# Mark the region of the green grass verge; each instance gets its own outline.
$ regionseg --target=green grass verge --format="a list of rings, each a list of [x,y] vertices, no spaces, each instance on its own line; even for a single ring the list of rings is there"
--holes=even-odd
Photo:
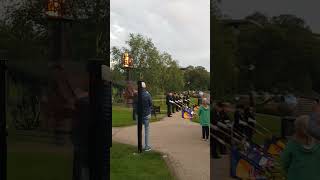
[[[63,149],[43,144],[33,144],[26,144],[18,146],[17,145],[11,146],[8,150],[8,180],[28,179],[55,180],[68,180],[72,179],[72,161],[73,157],[70,149]],[[133,155],[133,153],[137,151],[135,147],[118,143],[114,143],[111,149],[111,180],[117,180],[132,179],[147,180],[151,179],[156,180],[172,180],[174,179],[170,173],[166,164],[159,153],[153,152],[144,153],[140,155]]]
[[[24,152],[23,150],[19,151],[12,152],[8,152],[7,169],[8,176],[7,179],[10,180],[26,179],[57,180],[68,180],[72,179],[72,156],[64,153],[57,153],[41,152],[40,147],[37,151],[31,152]]]
[[[137,148],[133,146],[126,145],[114,143],[111,152],[112,150],[111,169],[112,167],[111,174],[111,179],[114,180],[136,179],[143,180],[172,180],[174,179],[170,173],[164,161],[159,153],[154,152],[150,152],[139,154],[134,155],[135,152],[137,152]]]
[[[136,124],[136,121],[133,120],[132,112],[132,108],[128,107],[122,106],[117,105],[116,107],[115,104],[112,108],[112,126],[115,127],[120,127],[134,125]],[[153,116],[152,115],[151,122],[153,122],[157,121],[163,118],[166,114],[165,114],[161,112],[161,114],[157,114],[157,118],[156,118]]]

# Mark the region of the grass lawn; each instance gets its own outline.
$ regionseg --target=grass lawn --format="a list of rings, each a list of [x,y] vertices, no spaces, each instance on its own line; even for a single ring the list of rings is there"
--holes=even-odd
[[[279,137],[281,132],[281,121],[280,117],[276,116],[269,115],[263,114],[257,114],[257,116],[256,118],[258,123],[260,124],[271,131],[274,136]],[[261,144],[264,142],[265,137],[261,136],[262,135],[255,134],[254,138],[253,136],[253,141],[258,143]],[[266,131],[261,131],[264,132]]]
[[[40,180],[68,180],[72,179],[72,161],[73,157],[70,149],[63,149],[43,144],[26,144],[11,146],[8,150],[8,180],[29,179]],[[114,143],[111,152],[111,180],[118,180],[132,179],[147,180],[151,179],[156,180],[163,180],[161,179],[169,180],[174,179],[171,175],[164,161],[159,153],[151,152],[145,153],[141,155],[133,155],[133,152],[136,152],[136,148],[132,146],[116,143]]]
[[[132,108],[127,107],[123,106],[115,105],[112,108],[112,126],[115,127],[119,127],[132,125],[136,124],[136,121],[133,120],[132,113]],[[153,122],[159,120],[165,116],[167,114],[165,114],[161,112],[161,114],[157,114],[157,119],[153,116],[152,115],[151,122]]]
[[[72,156],[68,155],[64,153],[57,153],[41,152],[41,149],[38,149],[38,151],[30,152],[20,151],[12,152],[8,152],[7,169],[8,176],[7,179],[10,180],[27,179],[56,180],[68,180],[72,179]]]
[[[12,144],[9,140],[7,162],[7,166],[8,180],[28,179],[51,180],[68,180],[72,179],[72,161],[73,157],[71,147],[63,148],[50,145],[46,144],[36,143],[16,143]]]
[[[172,180],[174,179],[171,175],[164,161],[159,153],[153,152],[144,153],[140,155],[136,154],[135,156],[133,153],[137,152],[137,148],[133,146],[120,144],[116,143],[113,143],[111,159],[111,180],[124,180],[128,179],[128,180],[132,179],[141,180]]]

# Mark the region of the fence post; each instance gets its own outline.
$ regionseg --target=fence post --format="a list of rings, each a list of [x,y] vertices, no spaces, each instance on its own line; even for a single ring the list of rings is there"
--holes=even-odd
[[[142,110],[142,81],[138,81],[138,121],[137,125],[138,139],[138,152],[141,153],[142,151],[142,123],[143,119],[142,115],[143,117]]]
[[[6,168],[7,162],[7,138],[6,119],[6,108],[7,102],[6,104],[7,90],[7,60],[0,54],[1,55],[0,60],[0,179],[4,179],[5,180],[7,176],[7,166]]]
[[[91,120],[93,121],[92,126],[89,131],[90,135],[89,134],[90,143],[89,147],[90,163],[90,180],[110,180],[110,149],[112,145],[112,114],[111,91],[111,79],[109,71],[109,67],[105,64],[103,60],[99,59],[93,59],[89,61],[88,68],[90,79],[89,88],[89,92]]]

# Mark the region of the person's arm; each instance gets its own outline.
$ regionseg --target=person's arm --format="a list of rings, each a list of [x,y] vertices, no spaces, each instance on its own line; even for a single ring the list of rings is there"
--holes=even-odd
[[[320,140],[320,123],[317,121],[320,121],[320,114],[312,114],[310,117],[309,124],[308,122],[308,127],[307,129],[310,135],[314,137],[315,139]]]

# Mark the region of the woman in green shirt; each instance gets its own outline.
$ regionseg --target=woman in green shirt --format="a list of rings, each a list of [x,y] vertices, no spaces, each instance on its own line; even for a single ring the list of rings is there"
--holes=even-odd
[[[209,137],[209,133],[210,115],[210,109],[208,105],[207,99],[205,98],[202,99],[202,104],[199,109],[198,114],[200,118],[200,123],[202,127],[202,139],[208,141]]]
[[[320,167],[319,169],[320,161],[320,145],[318,141],[317,141],[308,134],[307,133],[307,127],[309,119],[309,116],[302,116],[297,118],[295,122],[295,133],[292,138],[288,143],[285,149],[281,155],[281,162],[284,169],[287,175],[287,180],[320,180]]]

